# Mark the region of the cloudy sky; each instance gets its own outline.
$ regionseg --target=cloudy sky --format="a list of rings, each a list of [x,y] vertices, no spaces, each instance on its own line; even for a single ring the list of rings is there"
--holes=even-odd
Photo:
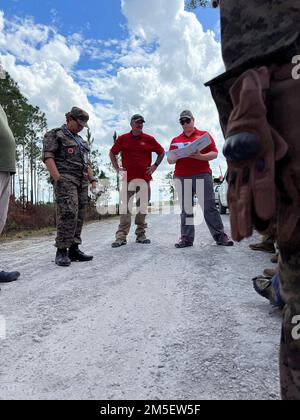
[[[208,90],[202,84],[223,71],[219,38],[219,10],[200,9],[195,13],[184,10],[184,0],[111,0],[107,1],[87,0],[43,0],[0,0],[0,60],[2,65],[18,83],[22,92],[33,105],[37,105],[45,112],[49,128],[61,125],[65,112],[75,105],[86,109],[91,115],[90,127],[105,161],[111,143],[114,130],[120,133],[129,131],[128,120],[133,113],[142,113],[146,118],[145,132],[154,135],[161,144],[167,148],[172,138],[180,133],[181,129],[178,123],[179,112],[187,108],[194,112],[198,128],[210,131],[221,150],[223,142],[215,106]],[[226,168],[220,152],[220,159],[213,164],[215,174],[219,175],[219,164]],[[160,170],[162,175],[168,168],[166,162]]]

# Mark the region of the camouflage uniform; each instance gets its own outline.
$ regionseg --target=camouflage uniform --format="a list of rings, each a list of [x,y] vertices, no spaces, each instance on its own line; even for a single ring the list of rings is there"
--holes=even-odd
[[[226,73],[206,84],[210,87],[218,108],[222,128],[225,134],[229,116],[232,110],[232,105],[229,90],[236,78],[248,69],[266,66],[272,70],[271,85],[267,93],[268,121],[282,137],[289,147],[288,153],[276,166],[276,183],[278,200],[277,207],[277,231],[278,245],[281,257],[280,267],[281,295],[286,304],[283,321],[280,362],[282,399],[300,399],[300,345],[299,330],[296,326],[300,311],[300,150],[300,127],[299,112],[300,80],[292,79],[292,57],[300,54],[300,2],[295,0],[241,0],[237,2],[230,0],[220,0],[221,11],[222,45],[223,58],[226,66]]]
[[[74,244],[81,244],[81,234],[88,198],[88,166],[89,144],[78,135],[73,135],[65,125],[60,128],[54,129],[46,133],[43,142],[43,159],[44,163],[48,158],[53,158],[60,174],[60,179],[56,182],[52,181],[56,198],[57,210],[57,230],[56,247],[59,249],[65,249],[70,247]]]

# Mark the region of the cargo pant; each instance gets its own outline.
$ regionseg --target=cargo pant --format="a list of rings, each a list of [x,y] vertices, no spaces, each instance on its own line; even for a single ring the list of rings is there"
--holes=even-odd
[[[280,284],[280,295],[286,304],[283,315],[280,354],[280,375],[282,400],[300,400],[300,121],[299,114],[300,80],[292,79],[292,65],[287,64],[274,69],[272,77],[271,87],[267,93],[268,118],[270,123],[285,140],[289,148],[287,156],[276,165],[277,206],[276,225],[276,237],[281,259],[279,266]],[[225,134],[227,123],[232,107],[228,91],[236,79],[229,79],[216,84],[208,83],[211,87],[213,97],[217,105],[219,113],[221,126]],[[293,232],[287,240],[286,232],[287,228]]]
[[[141,183],[142,180],[138,180],[136,181],[131,181],[128,185],[125,181],[121,187],[121,195],[120,193],[121,201],[120,212],[121,214],[120,219],[120,223],[118,229],[116,233],[116,240],[125,240],[130,230],[132,219],[132,214],[134,197],[136,196],[137,200],[136,205],[138,210],[135,219],[136,229],[135,233],[137,238],[145,236],[145,231],[147,227],[146,220],[147,211],[149,202],[151,197],[151,190],[150,183],[145,181]]]
[[[10,191],[10,179],[11,177],[9,172],[0,172],[0,234],[1,234],[5,225],[7,217],[9,203]]]
[[[194,195],[197,195],[198,203],[204,205],[203,212],[205,221],[212,236],[215,240],[224,233],[224,226],[216,206],[215,199],[215,195],[213,187],[212,175],[209,172],[188,177],[174,177],[175,185],[181,208],[181,238],[189,242],[194,243],[195,233],[193,206]],[[203,195],[202,200],[201,199],[200,195]],[[203,204],[199,202],[203,200]]]
[[[286,304],[283,316],[280,356],[280,367],[282,399],[287,400],[300,400],[300,121],[299,114],[300,80],[293,79],[291,71],[288,66],[278,70],[274,75],[269,97],[269,108],[271,123],[288,144],[289,148],[288,155],[276,168],[276,180],[278,195],[277,234],[280,257],[279,271],[281,283],[281,295]],[[292,234],[287,240],[286,231],[292,224]]]
[[[54,183],[54,189],[56,200],[57,209],[56,216],[57,231],[56,246],[59,249],[65,249],[74,244],[82,244],[81,235],[88,199],[88,186],[79,182],[72,182],[71,180],[67,179],[62,176],[59,181]]]

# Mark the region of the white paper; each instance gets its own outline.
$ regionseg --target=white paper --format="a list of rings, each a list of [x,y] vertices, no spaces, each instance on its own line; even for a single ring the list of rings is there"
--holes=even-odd
[[[177,149],[171,150],[166,153],[168,158],[173,161],[175,161],[182,158],[186,158],[204,149],[210,145],[212,143],[210,138],[208,134],[206,132],[205,134],[196,139],[194,142],[188,143],[182,143],[174,144],[174,146],[177,146]]]

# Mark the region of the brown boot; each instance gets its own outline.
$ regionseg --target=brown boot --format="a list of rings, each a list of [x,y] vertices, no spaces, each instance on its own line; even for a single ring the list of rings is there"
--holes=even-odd
[[[273,243],[263,242],[260,243],[252,244],[249,245],[249,248],[255,251],[260,251],[274,254],[276,251]]]
[[[127,240],[125,239],[116,239],[115,242],[113,242],[111,246],[113,247],[111,248],[118,248],[127,244]]]
[[[277,264],[279,259],[278,253],[277,255],[272,256],[271,260],[269,260],[273,263]]]
[[[264,276],[273,277],[275,276],[276,272],[276,270],[271,268],[266,268],[263,272]]]
[[[150,244],[151,242],[151,240],[146,238],[145,234],[139,234],[141,235],[137,235],[136,239],[136,243],[143,244]]]

